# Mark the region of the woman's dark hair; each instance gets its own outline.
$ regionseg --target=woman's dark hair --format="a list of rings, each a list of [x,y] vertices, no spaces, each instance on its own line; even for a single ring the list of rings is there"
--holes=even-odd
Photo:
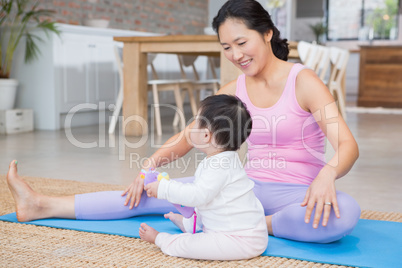
[[[242,20],[247,27],[247,28],[258,32],[262,35],[266,34],[268,31],[273,30],[273,36],[271,41],[271,45],[274,55],[278,58],[287,61],[289,52],[287,39],[281,39],[279,30],[274,25],[269,14],[261,5],[261,4],[254,0],[228,0],[221,8],[218,12],[217,16],[213,19],[212,26],[215,32],[219,35],[219,27],[229,18]]]
[[[207,97],[200,104],[199,116],[197,119],[199,128],[208,128],[212,134],[217,144],[225,151],[234,151],[238,150],[243,142],[247,139],[251,132],[252,128],[252,119],[244,103],[238,98],[236,96],[220,94]]]

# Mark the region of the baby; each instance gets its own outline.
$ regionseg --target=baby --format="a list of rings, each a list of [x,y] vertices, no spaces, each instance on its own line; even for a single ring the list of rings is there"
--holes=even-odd
[[[186,130],[186,134],[192,146],[207,154],[197,168],[194,181],[190,183],[181,183],[174,180],[167,180],[163,179],[159,182],[150,183],[144,186],[148,196],[168,200],[169,202],[191,207],[195,207],[195,214],[188,220],[181,215],[170,212],[164,216],[168,218],[182,230],[184,234],[175,234],[161,233],[146,224],[142,223],[139,231],[141,239],[156,244],[166,255],[195,259],[218,260],[232,260],[253,258],[264,252],[268,243],[268,235],[263,207],[254,194],[253,189],[254,184],[247,176],[236,151],[250,134],[252,127],[252,121],[250,115],[245,106],[237,97],[228,95],[215,95],[202,100],[196,120]],[[194,229],[201,232],[193,233]]]

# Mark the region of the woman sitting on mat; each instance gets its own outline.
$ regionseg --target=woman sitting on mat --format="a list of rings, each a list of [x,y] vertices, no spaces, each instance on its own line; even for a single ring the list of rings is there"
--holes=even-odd
[[[219,260],[229,260],[248,259],[258,256],[265,251],[268,243],[268,235],[263,207],[253,192],[254,183],[249,180],[236,151],[247,138],[251,132],[252,126],[250,115],[244,105],[237,97],[228,95],[215,95],[203,100],[194,124],[187,134],[191,145],[207,155],[200,163],[195,173],[194,183],[181,183],[174,180],[163,179],[145,185],[147,196],[162,199],[166,199],[170,202],[196,208],[191,218],[185,218],[180,214],[170,213],[165,215],[182,230],[185,234],[176,234],[160,233],[143,222],[139,232],[141,239],[156,244],[164,253],[172,256],[196,259]],[[200,230],[204,232],[195,233]]]
[[[358,157],[357,143],[343,119],[339,114],[335,101],[327,88],[312,70],[306,69],[303,65],[286,62],[289,51],[287,42],[281,38],[278,30],[273,24],[269,14],[256,0],[229,0],[222,7],[213,21],[213,26],[217,33],[226,58],[245,73],[219,90],[218,94],[236,95],[246,104],[253,120],[253,129],[247,141],[248,147],[248,161],[245,167],[249,178],[255,182],[254,192],[264,207],[268,232],[277,237],[301,241],[326,243],[338,240],[352,231],[360,216],[360,207],[352,197],[335,189],[335,180],[345,175],[352,167]],[[15,165],[11,164],[8,180],[16,202],[18,219],[22,221],[53,217],[84,219],[117,219],[152,213],[168,213],[174,207],[166,201],[147,197],[143,191],[144,183],[139,175],[121,196],[121,192],[102,192],[64,197],[52,197],[35,194],[17,175]],[[183,156],[193,148],[190,142],[179,133],[169,139],[162,147],[149,158],[144,168],[155,168]],[[326,136],[336,152],[333,158],[326,164],[324,157]],[[194,178],[177,179],[184,182],[191,182]],[[193,128],[191,123],[184,131]]]

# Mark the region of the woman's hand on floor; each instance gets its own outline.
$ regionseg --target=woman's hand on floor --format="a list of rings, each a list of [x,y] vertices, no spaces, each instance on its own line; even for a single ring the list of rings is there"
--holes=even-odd
[[[323,168],[315,179],[311,184],[307,191],[304,199],[300,206],[307,206],[305,217],[305,222],[309,224],[311,216],[315,206],[315,211],[313,223],[313,228],[318,228],[319,223],[322,215],[323,214],[322,226],[326,226],[330,215],[331,209],[334,209],[335,214],[337,218],[340,218],[340,214],[337,199],[335,185],[335,179],[336,177],[334,173],[327,169]]]
[[[141,197],[144,187],[144,180],[140,178],[140,174],[138,174],[134,181],[131,183],[123,193],[122,196],[126,195],[126,199],[124,205],[126,206],[130,203],[129,209],[130,208],[131,210],[134,206],[137,207],[141,199]]]

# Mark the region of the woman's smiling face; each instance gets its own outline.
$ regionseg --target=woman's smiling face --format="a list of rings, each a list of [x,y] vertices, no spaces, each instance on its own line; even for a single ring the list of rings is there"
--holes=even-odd
[[[265,66],[269,57],[270,47],[271,33],[264,34],[263,36],[257,31],[248,29],[246,25],[240,20],[228,18],[219,28],[219,39],[224,51],[225,56],[229,60],[244,73],[249,76],[254,76],[261,72]]]

